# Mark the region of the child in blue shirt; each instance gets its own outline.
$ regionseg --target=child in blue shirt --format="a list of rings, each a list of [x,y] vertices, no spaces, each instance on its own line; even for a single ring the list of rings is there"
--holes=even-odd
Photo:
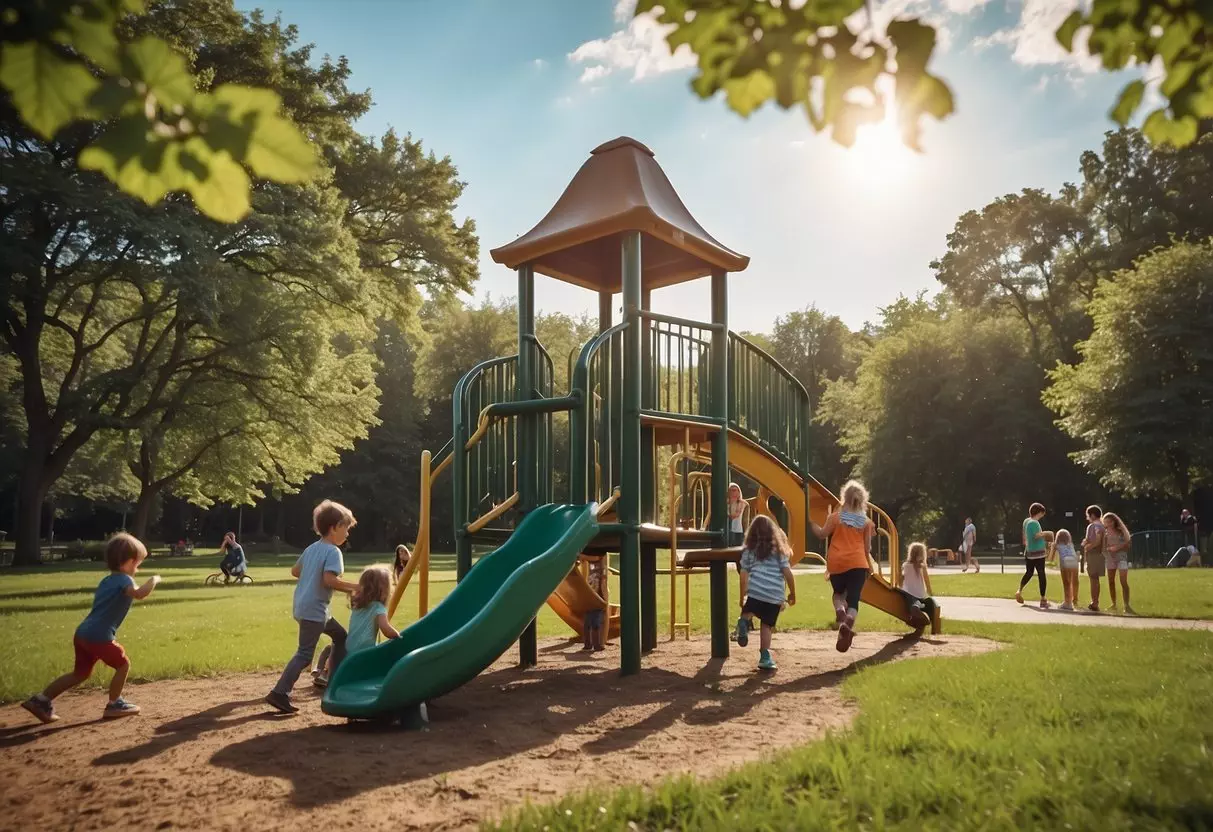
[[[146,598],[161,580],[159,575],[153,576],[137,588],[133,576],[148,553],[144,545],[135,537],[125,532],[113,536],[105,546],[105,558],[111,573],[101,581],[96,590],[91,611],[76,629],[73,640],[75,658],[73,670],[55,680],[41,693],[30,698],[22,706],[45,724],[58,720],[52,702],[56,697],[87,680],[99,660],[115,670],[109,689],[109,699],[102,717],[112,718],[136,715],[140,711],[139,707],[124,700],[121,695],[129,672],[130,664],[124,649],[116,640],[116,633],[126,617],[133,600]]]
[[[330,614],[331,597],[334,590],[350,593],[357,589],[357,585],[341,579],[344,567],[340,546],[345,543],[356,521],[351,511],[341,504],[326,499],[316,507],[313,513],[313,528],[320,538],[305,549],[290,572],[298,580],[293,597],[293,614],[299,626],[298,650],[288,662],[278,682],[266,698],[267,703],[282,713],[295,713],[299,709],[291,702],[290,693],[300,674],[311,664],[317,643],[322,634],[330,635],[333,644],[331,664],[333,668],[340,664],[345,652],[346,631]],[[326,682],[322,676],[315,681],[321,686]]]
[[[347,655],[374,646],[380,633],[387,639],[399,638],[399,632],[390,624],[386,606],[392,590],[392,573],[386,566],[368,566],[362,571],[357,587],[351,596],[351,614],[348,634],[345,645]]]
[[[772,519],[764,515],[757,515],[751,523],[745,537],[740,562],[738,567],[742,608],[742,613],[737,623],[734,637],[740,647],[745,647],[748,642],[748,631],[753,628],[753,617],[761,621],[759,670],[775,670],[777,666],[770,654],[772,632],[785,602],[784,585],[788,588],[787,605],[796,605],[796,592],[794,576],[790,568],[791,548],[783,531]]]

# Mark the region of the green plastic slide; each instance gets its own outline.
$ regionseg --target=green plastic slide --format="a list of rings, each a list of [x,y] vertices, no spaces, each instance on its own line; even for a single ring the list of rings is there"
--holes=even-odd
[[[596,505],[548,505],[532,510],[503,545],[479,560],[465,577],[441,603],[394,639],[346,657],[331,679],[322,699],[322,709],[329,715],[370,719],[402,715],[410,708],[456,688],[474,678],[500,656],[517,638],[573,567],[580,552],[597,534]]]

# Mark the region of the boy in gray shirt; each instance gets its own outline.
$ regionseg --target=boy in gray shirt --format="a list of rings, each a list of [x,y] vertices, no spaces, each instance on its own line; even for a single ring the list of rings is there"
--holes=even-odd
[[[321,634],[328,634],[333,641],[332,664],[334,670],[344,656],[346,631],[329,613],[333,590],[349,593],[357,589],[357,584],[341,580],[344,568],[340,546],[345,543],[356,521],[351,511],[342,505],[326,499],[313,511],[313,526],[320,539],[305,548],[290,573],[298,579],[293,600],[293,615],[299,626],[298,649],[289,661],[278,682],[266,698],[267,703],[282,713],[295,713],[299,709],[291,702],[290,694],[299,676],[310,665]]]

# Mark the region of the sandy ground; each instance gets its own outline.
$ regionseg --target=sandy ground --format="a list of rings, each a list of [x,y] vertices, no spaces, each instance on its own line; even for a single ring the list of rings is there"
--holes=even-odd
[[[24,830],[181,829],[458,829],[472,827],[524,802],[546,802],[591,785],[651,783],[665,773],[716,774],[757,757],[751,726],[784,725],[780,745],[802,744],[849,723],[856,710],[838,694],[843,678],[862,667],[905,658],[969,654],[995,649],[993,641],[951,636],[915,641],[890,634],[861,633],[848,655],[835,652],[833,632],[778,633],[774,651],[781,668],[771,675],[756,672],[754,644],[725,661],[712,660],[706,638],[662,644],[646,658],[643,674],[619,678],[617,647],[589,658],[568,641],[544,641],[536,669],[519,670],[514,650],[470,684],[429,704],[430,725],[419,731],[387,730],[325,717],[311,687],[296,689],[299,716],[273,715],[262,702],[276,674],[242,674],[213,679],[155,682],[128,688],[128,697],[144,707],[141,716],[115,721],[100,721],[103,694],[64,695],[57,704],[62,721],[42,727],[15,704],[0,708],[0,829]]]

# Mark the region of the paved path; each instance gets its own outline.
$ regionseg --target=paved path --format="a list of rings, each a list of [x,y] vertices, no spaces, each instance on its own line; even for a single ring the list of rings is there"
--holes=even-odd
[[[1047,610],[1027,604],[1021,606],[1011,599],[973,597],[937,596],[945,624],[949,619],[957,620],[1007,623],[1044,624],[1058,624],[1151,629],[1213,630],[1213,621],[1154,618],[1096,613],[1085,611],[1063,611],[1054,606]]]

